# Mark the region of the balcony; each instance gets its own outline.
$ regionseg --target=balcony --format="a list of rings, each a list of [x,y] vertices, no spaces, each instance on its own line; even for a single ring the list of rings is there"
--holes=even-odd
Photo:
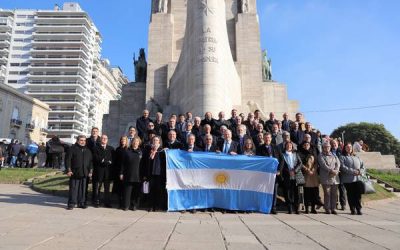
[[[10,121],[10,125],[11,127],[20,128],[22,125],[22,121],[18,119],[11,119]]]
[[[8,31],[0,31],[0,39],[8,40],[11,36],[11,33]]]
[[[88,52],[90,52],[91,48],[87,42],[86,41],[78,40],[63,41],[61,40],[34,40],[32,43],[33,47],[35,48],[39,47],[54,48],[66,48],[75,46]]]
[[[0,31],[8,31],[12,29],[13,25],[12,18],[10,17],[1,17],[0,20]]]
[[[7,48],[3,48],[1,49],[0,50],[0,55],[8,55],[9,51],[9,49]]]
[[[47,130],[49,134],[50,133],[64,132],[67,133],[79,133],[77,134],[83,133],[84,129],[82,126],[68,125],[50,125]]]
[[[83,32],[89,34],[90,34],[90,30],[84,25],[72,25],[62,24],[58,25],[44,24],[36,24],[34,25],[36,33],[43,32]]]
[[[35,129],[35,125],[31,123],[27,123],[25,127],[26,127],[26,130],[33,131]]]
[[[8,48],[10,46],[10,42],[7,40],[0,40],[0,48]]]
[[[30,73],[37,72],[52,72],[50,73],[64,72],[65,74],[70,72],[75,73],[73,72],[78,72],[83,75],[88,73],[88,69],[89,68],[84,65],[76,64],[72,65],[60,64],[44,64],[46,65],[40,64],[32,64],[27,68],[32,72]]]
[[[79,48],[57,48],[51,47],[53,48],[47,47],[35,47],[37,48],[32,48],[30,51],[33,56],[33,57],[37,57],[37,55],[46,55],[50,57],[51,55],[55,55],[59,56],[61,54],[65,56],[72,55],[70,54],[77,55],[82,55],[82,58],[88,60],[90,57],[87,52]]]
[[[33,38],[36,40],[49,40],[53,39],[60,40],[82,40],[87,43],[90,44],[92,41],[90,34],[83,32],[57,32],[59,33],[53,32],[33,32]]]
[[[70,74],[59,73],[53,74],[45,74],[41,72],[31,72],[27,75],[30,80],[36,80],[34,79],[41,80],[45,79],[49,80],[51,79],[55,80],[66,79],[71,79],[75,80],[78,78],[82,80],[83,82],[87,82],[86,76],[79,74],[80,73]]]

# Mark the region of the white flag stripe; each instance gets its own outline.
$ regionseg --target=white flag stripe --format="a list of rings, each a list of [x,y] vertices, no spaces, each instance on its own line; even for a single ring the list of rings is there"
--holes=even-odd
[[[240,170],[212,169],[167,169],[167,190],[182,190],[205,189],[221,189],[242,190],[260,192],[273,194],[275,179],[275,174],[263,172]]]

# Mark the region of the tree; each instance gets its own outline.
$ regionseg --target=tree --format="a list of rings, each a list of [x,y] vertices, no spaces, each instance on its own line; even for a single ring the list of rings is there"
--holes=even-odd
[[[396,163],[400,163],[400,142],[385,128],[383,124],[378,124],[372,123],[363,122],[359,123],[351,123],[340,127],[336,129],[332,132],[331,137],[336,138],[341,137],[342,132],[345,131],[345,142],[354,142],[359,140],[363,140],[369,147],[370,151],[374,151],[379,152],[384,155],[393,154],[396,159]]]

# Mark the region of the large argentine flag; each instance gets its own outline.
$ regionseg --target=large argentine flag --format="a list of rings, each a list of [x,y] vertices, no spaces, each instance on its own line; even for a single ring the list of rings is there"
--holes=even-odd
[[[278,163],[277,159],[264,157],[239,155],[235,156],[218,153],[194,152],[190,153],[185,151],[177,150],[167,150],[167,179],[168,201],[168,210],[173,211],[210,208],[221,208],[231,210],[259,211],[265,213],[269,213],[271,209],[275,179]]]

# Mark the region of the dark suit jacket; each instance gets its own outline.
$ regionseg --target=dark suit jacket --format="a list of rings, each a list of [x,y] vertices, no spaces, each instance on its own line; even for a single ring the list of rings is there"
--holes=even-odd
[[[94,152],[94,148],[100,145],[101,143],[101,141],[100,136],[98,136],[96,141],[92,138],[94,137],[90,137],[86,139],[86,147],[87,147],[91,150],[92,154]]]
[[[143,137],[147,129],[147,127],[148,123],[152,121],[150,118],[145,118],[142,116],[136,120],[136,127],[138,134],[140,138],[144,138]]]
[[[282,168],[282,155],[278,148],[272,144],[270,145],[271,149],[270,151],[268,150],[265,144],[258,146],[256,150],[256,155],[260,156],[271,157],[272,157],[278,160],[279,162],[278,168],[277,171],[280,172],[281,172]],[[280,178],[277,178],[277,180],[278,182]]]
[[[185,146],[182,143],[176,140],[175,139],[174,143],[171,143],[167,141],[168,142],[165,142],[164,147],[165,149],[165,147],[169,149],[181,149]]]
[[[115,151],[113,147],[108,145],[104,149],[100,144],[99,146],[94,148],[93,155],[94,170],[93,175],[93,179],[101,181],[102,180],[111,180],[112,176],[111,177],[112,172],[111,172],[115,157]]]
[[[218,148],[216,145],[211,145],[211,146],[208,152],[215,152],[219,149]],[[207,152],[206,149],[206,144],[203,149],[204,152]]]
[[[302,144],[302,143],[304,139],[304,132],[299,129],[300,130],[295,131],[291,131],[290,135],[291,139],[291,141],[297,144],[298,145]]]
[[[245,134],[247,135],[244,135],[243,140],[243,144],[241,145],[240,141],[240,137],[236,137],[235,140],[238,144],[238,153],[241,154],[243,153],[243,147],[246,140],[248,139],[252,140],[252,139],[249,135]]]
[[[238,153],[239,144],[236,142],[232,140],[228,152],[229,153],[233,152]],[[217,145],[218,149],[222,152],[223,152],[225,141],[220,141]]]
[[[69,149],[66,155],[66,159],[65,161],[66,167],[68,171],[72,171],[73,174],[71,178],[81,178],[88,177],[88,174],[92,171],[93,167],[93,160],[91,151],[86,146],[84,147],[79,146],[78,144],[73,144]]]
[[[120,172],[124,177],[123,181],[126,182],[139,182],[141,181],[140,174],[140,165],[142,157],[142,153],[140,149],[136,150],[130,149],[128,149],[125,154],[122,166]]]
[[[193,151],[196,152],[204,151],[201,149],[201,148],[195,145],[194,146]],[[188,151],[189,149],[188,145],[185,145],[183,149],[183,150]]]

